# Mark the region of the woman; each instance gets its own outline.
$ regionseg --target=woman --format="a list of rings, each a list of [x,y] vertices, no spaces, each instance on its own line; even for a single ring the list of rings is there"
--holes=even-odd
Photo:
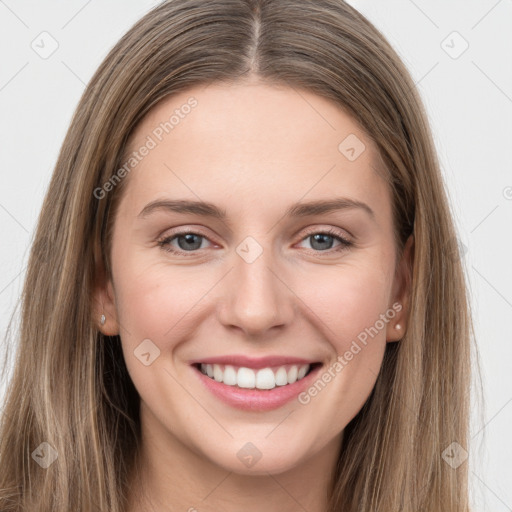
[[[0,510],[70,511],[224,510],[393,511],[467,511],[468,400],[471,320],[453,223],[424,109],[410,76],[393,49],[372,24],[342,0],[168,0],[138,22],[111,51],[85,90],[65,139],[40,216],[24,289],[19,354],[5,407],[0,440]]]

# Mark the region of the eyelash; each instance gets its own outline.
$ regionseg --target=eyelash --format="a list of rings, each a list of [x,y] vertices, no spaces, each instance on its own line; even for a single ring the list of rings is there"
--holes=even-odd
[[[315,234],[329,235],[338,240],[340,244],[336,249],[328,249],[324,251],[311,249],[307,250],[316,254],[328,253],[329,254],[343,251],[354,245],[353,243],[340,235],[338,231],[330,227],[329,229],[320,231],[312,229],[308,232],[306,234],[301,240],[302,241]],[[208,237],[199,233],[191,231],[180,231],[157,241],[161,249],[169,253],[190,256],[194,255],[199,249],[188,251],[178,250],[171,248],[170,242],[177,237],[189,234],[197,235],[208,240]]]

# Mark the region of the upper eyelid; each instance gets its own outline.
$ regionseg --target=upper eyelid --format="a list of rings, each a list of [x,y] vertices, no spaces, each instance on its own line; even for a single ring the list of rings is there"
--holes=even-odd
[[[341,245],[353,245],[354,243],[352,235],[348,236],[341,232],[341,228],[336,228],[332,226],[328,228],[315,228],[317,227],[308,228],[300,238],[299,243],[302,242],[315,234],[325,234],[334,238],[338,240]]]

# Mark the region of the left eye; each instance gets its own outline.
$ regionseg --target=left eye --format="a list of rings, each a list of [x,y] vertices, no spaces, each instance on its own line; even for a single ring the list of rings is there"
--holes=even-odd
[[[191,232],[181,232],[183,233],[178,233],[159,241],[158,244],[163,250],[174,253],[179,253],[181,249],[181,251],[190,252],[201,248],[201,239],[207,239],[202,235]],[[177,241],[184,240],[184,243],[178,243],[180,250],[176,250],[171,246],[171,242],[176,239]]]
[[[335,252],[343,250],[354,244],[342,236],[335,230],[328,230],[326,231],[316,231],[311,233],[306,236],[303,240],[311,239],[313,248],[317,252],[324,252],[332,248],[332,241],[336,239],[339,243],[338,247],[330,252]],[[330,247],[321,246],[327,243]]]
[[[167,252],[178,254],[194,252],[201,248],[202,240],[209,240],[205,236],[198,233],[190,232],[177,233],[158,241],[158,245]],[[334,252],[343,250],[353,245],[353,243],[343,237],[335,230],[327,230],[325,231],[314,231],[306,235],[302,240],[312,239],[312,243],[314,252],[325,252],[327,251]],[[339,243],[338,247],[331,251],[333,240],[337,240]],[[178,251],[172,244],[173,240],[178,242]]]

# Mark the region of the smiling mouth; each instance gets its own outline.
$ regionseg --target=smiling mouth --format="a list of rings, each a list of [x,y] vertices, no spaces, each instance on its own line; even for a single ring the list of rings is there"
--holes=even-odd
[[[316,368],[322,365],[322,363],[300,364],[289,364],[258,369],[254,369],[246,367],[238,367],[233,365],[196,363],[191,365],[204,375],[220,383],[240,389],[247,389],[270,390],[280,387],[285,387],[303,379]]]

